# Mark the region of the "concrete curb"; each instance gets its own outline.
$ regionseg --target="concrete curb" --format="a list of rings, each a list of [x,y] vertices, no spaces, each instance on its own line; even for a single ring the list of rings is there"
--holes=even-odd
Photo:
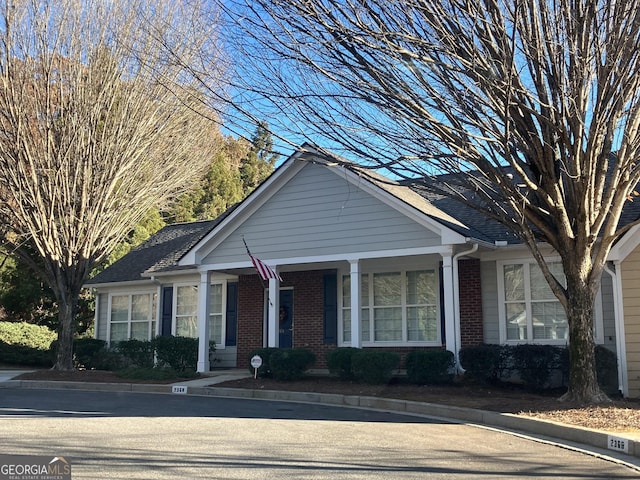
[[[172,394],[174,386],[187,387],[179,393],[193,395],[298,402],[373,409],[432,417],[502,429],[517,433],[531,434],[543,437],[551,441],[570,442],[603,450],[612,455],[621,454],[640,459],[640,441],[630,435],[620,434],[613,435],[605,432],[579,427],[570,426],[552,421],[523,417],[517,415],[445,405],[385,398],[322,393],[242,389],[211,386],[191,386],[188,381],[171,384],[143,384],[18,380],[0,381],[0,388],[89,390]],[[639,468],[640,464],[633,462],[632,466]]]

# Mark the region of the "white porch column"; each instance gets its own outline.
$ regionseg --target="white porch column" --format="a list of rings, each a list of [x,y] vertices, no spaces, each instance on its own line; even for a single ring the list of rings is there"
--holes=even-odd
[[[198,290],[198,353],[197,372],[207,372],[210,370],[209,353],[209,299],[210,285],[209,272],[200,272],[200,282]]]
[[[351,311],[351,347],[361,348],[362,344],[361,321],[361,278],[359,268],[360,260],[350,260],[350,265],[351,303],[350,307]]]
[[[279,347],[279,291],[280,283],[278,279],[270,278],[268,282],[269,287],[268,292],[268,309],[267,332],[267,347]]]
[[[442,276],[444,300],[445,330],[445,348],[457,356],[456,327],[454,293],[453,270],[453,260],[451,254],[443,254]]]

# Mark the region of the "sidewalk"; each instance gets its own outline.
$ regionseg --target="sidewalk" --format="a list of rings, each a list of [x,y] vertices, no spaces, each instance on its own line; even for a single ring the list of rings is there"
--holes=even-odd
[[[621,433],[610,433],[511,414],[436,404],[383,398],[321,393],[246,389],[217,387],[218,383],[251,376],[246,370],[238,369],[211,371],[206,377],[169,384],[102,383],[28,380],[11,380],[26,370],[0,370],[0,388],[57,389],[69,389],[103,391],[125,391],[147,393],[181,394],[326,404],[356,408],[365,408],[439,418],[444,420],[495,428],[517,434],[533,435],[535,440],[548,442],[579,450],[585,450],[585,446],[590,447],[588,453],[608,458],[640,470],[640,434]]]

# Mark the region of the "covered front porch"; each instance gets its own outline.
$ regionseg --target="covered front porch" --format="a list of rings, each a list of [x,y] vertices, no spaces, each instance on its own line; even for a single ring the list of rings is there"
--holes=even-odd
[[[219,279],[237,279],[237,367],[247,366],[248,354],[257,347],[294,347],[307,348],[315,354],[320,368],[324,365],[324,355],[328,349],[345,346],[360,348],[389,348],[401,350],[417,348],[445,348],[457,354],[461,346],[460,271],[461,258],[468,258],[478,250],[477,244],[455,249],[453,245],[406,250],[344,255],[325,258],[284,259],[267,263],[283,278],[261,279],[247,261],[241,265],[210,265],[199,267],[200,275],[198,310],[198,332],[199,342],[198,371],[205,372],[216,366],[210,362],[208,338],[211,332],[211,286]],[[466,265],[461,274],[467,276],[480,267]]]

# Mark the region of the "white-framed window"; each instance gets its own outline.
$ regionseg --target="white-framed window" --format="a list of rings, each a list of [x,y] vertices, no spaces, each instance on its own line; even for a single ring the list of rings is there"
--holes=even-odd
[[[569,330],[565,311],[557,298],[553,293],[535,259],[521,259],[519,260],[507,260],[497,262],[498,297],[498,307],[500,322],[500,343],[535,343],[564,345],[569,342]],[[594,335],[596,343],[604,343],[604,326],[602,300],[602,291],[598,290],[594,305]],[[561,284],[566,285],[562,264],[558,260],[548,262],[551,273]]]
[[[174,335],[181,336],[194,338],[198,337],[198,285],[194,284],[187,285],[175,285],[175,301],[174,310],[175,324]],[[225,307],[226,303],[226,282],[221,282],[217,283],[212,283],[209,288],[209,339],[216,341],[216,348],[224,348],[224,342],[226,311]]]
[[[108,339],[109,343],[122,341],[131,339],[144,340],[149,340],[154,337],[156,333],[157,317],[157,292],[140,292],[142,293],[111,294],[109,301],[109,332]]]
[[[569,338],[568,323],[564,309],[553,293],[540,268],[534,260],[498,262],[498,285],[499,307],[501,341],[509,343],[535,343],[566,344]],[[548,262],[549,268],[554,277],[562,284],[566,284],[561,262]]]
[[[361,332],[363,344],[373,345],[408,344],[441,345],[439,310],[438,279],[437,269],[423,269],[425,270],[367,273],[361,275]],[[342,287],[341,313],[342,329],[342,342],[348,344],[351,340],[351,280],[349,275],[343,275],[341,279]]]
[[[189,285],[175,285],[174,330],[175,336],[195,338],[198,336],[198,284],[191,284]]]
[[[226,283],[215,283],[210,285],[209,300],[209,341],[214,340],[217,348],[224,348],[226,308],[225,310],[226,300]]]

